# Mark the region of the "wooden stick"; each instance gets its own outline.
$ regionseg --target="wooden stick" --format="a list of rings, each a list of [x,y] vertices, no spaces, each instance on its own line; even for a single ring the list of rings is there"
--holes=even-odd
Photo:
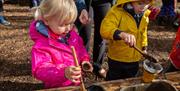
[[[141,50],[134,45],[133,48],[135,49],[141,54],[146,57],[148,55],[146,54]]]
[[[145,53],[137,47],[135,45],[132,47],[136,50],[146,58],[150,60],[150,62],[154,62],[157,63],[159,61],[157,59],[152,56],[149,55]]]
[[[71,46],[72,51],[74,59],[75,64],[78,68],[79,65],[76,53],[74,46]],[[81,80],[80,89],[82,91],[87,91],[84,84],[82,76],[81,75],[80,82]]]

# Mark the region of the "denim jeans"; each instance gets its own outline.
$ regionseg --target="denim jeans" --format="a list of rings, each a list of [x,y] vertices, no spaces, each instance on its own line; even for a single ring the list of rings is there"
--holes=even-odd
[[[4,23],[6,21],[4,17],[5,16],[1,16],[0,14],[0,23]]]
[[[32,0],[33,4],[34,8],[35,7],[39,6],[40,2],[40,0]]]
[[[30,8],[39,6],[41,1],[42,0],[30,0],[30,6],[29,4]]]

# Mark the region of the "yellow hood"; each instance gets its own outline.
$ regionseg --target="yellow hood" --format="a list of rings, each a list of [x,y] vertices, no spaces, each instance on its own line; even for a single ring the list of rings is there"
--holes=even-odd
[[[130,2],[139,1],[141,0],[117,0],[117,3],[118,5]]]
[[[142,0],[117,0],[117,5],[119,5],[130,2],[139,1],[144,1]],[[153,0],[150,1],[152,2]]]

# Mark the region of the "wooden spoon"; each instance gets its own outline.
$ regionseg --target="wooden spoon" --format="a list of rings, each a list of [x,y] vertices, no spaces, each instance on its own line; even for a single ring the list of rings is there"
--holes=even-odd
[[[157,62],[159,61],[157,59],[152,56],[145,53],[137,47],[134,45],[133,48],[138,51],[138,52],[144,56],[144,57],[152,62],[158,63]]]

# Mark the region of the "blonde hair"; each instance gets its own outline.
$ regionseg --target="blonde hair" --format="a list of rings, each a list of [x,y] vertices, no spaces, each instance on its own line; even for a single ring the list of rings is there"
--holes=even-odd
[[[35,14],[35,19],[38,20],[48,20],[52,19],[57,18],[56,20],[61,24],[66,23],[74,23],[75,19],[76,21],[77,15],[77,10],[74,0],[42,0],[42,1],[39,7],[36,9]]]

